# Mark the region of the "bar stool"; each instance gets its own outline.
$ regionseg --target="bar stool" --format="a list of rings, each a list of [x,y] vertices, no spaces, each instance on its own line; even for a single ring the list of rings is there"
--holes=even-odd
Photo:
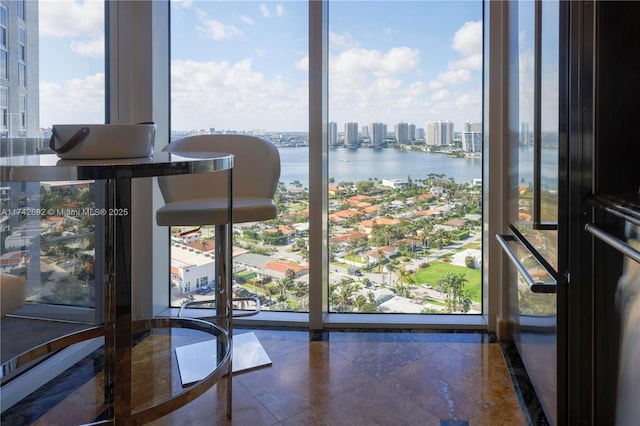
[[[232,209],[232,223],[256,222],[277,218],[277,210],[274,198],[280,176],[280,158],[278,150],[272,143],[261,138],[245,135],[196,135],[174,141],[164,149],[170,152],[217,152],[234,154]],[[225,225],[229,222],[228,211],[228,177],[226,173],[213,172],[188,175],[158,177],[158,181],[165,203],[156,213],[157,224],[161,226],[192,226],[215,225],[215,277],[220,277],[220,268],[225,263],[222,258],[225,238]],[[259,299],[255,296],[256,309],[249,312],[234,311],[232,317],[254,315],[260,311]],[[183,309],[203,303],[196,301],[182,304],[179,315],[183,314]],[[242,349],[234,342],[234,357]],[[216,319],[221,320],[225,313],[216,312]],[[237,303],[248,298],[231,298]],[[232,332],[230,322],[229,329],[230,336]],[[220,283],[216,280],[216,287]]]

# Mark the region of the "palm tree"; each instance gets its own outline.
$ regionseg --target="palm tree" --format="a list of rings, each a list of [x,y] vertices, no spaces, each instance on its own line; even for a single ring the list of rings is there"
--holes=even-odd
[[[387,270],[389,274],[389,284],[391,287],[392,283],[391,276],[393,272],[395,272],[397,268],[396,269],[396,265],[392,262],[389,262],[386,266]]]
[[[275,282],[274,284],[279,291],[280,295],[279,299],[280,299],[284,298],[286,301],[286,295],[289,290],[293,287],[293,280],[286,276],[281,279]]]
[[[365,296],[361,294],[356,297],[356,298],[353,304],[354,308],[359,312],[365,312],[366,309],[369,302],[366,296]]]
[[[448,313],[460,311],[464,313],[468,312],[471,306],[471,300],[468,294],[468,291],[465,291],[464,287],[467,280],[462,273],[447,272],[438,280],[441,290],[445,295],[445,305]]]
[[[340,284],[332,287],[332,298],[333,302],[337,305],[338,312],[347,312],[349,307],[352,303],[352,297],[354,292],[353,285],[347,280],[343,279]]]
[[[291,281],[293,281],[294,280],[296,276],[296,272],[291,268],[287,268],[284,273],[286,277],[287,278]]]
[[[302,281],[296,281],[294,287],[293,291],[294,295],[298,298],[298,303],[308,292],[308,288],[307,284]]]
[[[378,259],[379,271],[382,272],[383,267],[389,263],[389,261],[386,256],[382,250],[378,249],[377,251]]]
[[[272,285],[265,286],[267,293],[269,297],[269,300],[273,301],[273,296],[274,296],[280,292],[280,291],[277,286],[272,284]]]

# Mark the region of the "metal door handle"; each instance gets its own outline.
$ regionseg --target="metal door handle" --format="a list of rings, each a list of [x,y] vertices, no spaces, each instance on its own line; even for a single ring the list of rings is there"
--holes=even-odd
[[[599,239],[615,249],[622,253],[636,262],[640,263],[640,252],[627,244],[623,241],[608,233],[602,230],[595,225],[590,223],[586,224],[584,229]]]
[[[535,293],[556,293],[557,289],[557,281],[549,282],[543,282],[534,280],[519,260],[516,255],[508,244],[506,240],[520,242],[514,235],[504,235],[496,234],[496,238],[507,256],[523,277],[529,286],[531,291]],[[550,276],[554,276],[542,265],[541,265]],[[526,245],[522,244],[526,249],[530,252]]]

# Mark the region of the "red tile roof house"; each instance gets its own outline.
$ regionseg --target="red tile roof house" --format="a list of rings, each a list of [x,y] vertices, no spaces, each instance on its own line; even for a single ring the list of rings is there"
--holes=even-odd
[[[370,234],[372,231],[374,226],[377,225],[393,226],[401,224],[400,220],[381,217],[379,217],[371,220],[365,220],[361,222],[360,227],[363,232]]]
[[[348,209],[347,210],[343,210],[335,212],[330,215],[329,216],[329,220],[334,223],[339,223],[343,221],[359,214],[357,211]]]
[[[281,260],[265,263],[264,268],[265,274],[272,276],[274,278],[284,278],[286,275],[286,271],[290,269],[295,272],[294,279],[302,276],[308,274],[309,270],[309,266],[305,266],[295,263],[288,261]]]

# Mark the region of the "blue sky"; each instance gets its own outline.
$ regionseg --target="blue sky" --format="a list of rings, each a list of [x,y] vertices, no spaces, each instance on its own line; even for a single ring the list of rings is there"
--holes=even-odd
[[[329,116],[341,126],[346,121],[357,121],[362,125],[375,121],[384,122],[390,126],[399,121],[412,122],[423,128],[428,120],[452,120],[459,131],[464,121],[481,120],[481,29],[482,7],[479,1],[330,1]],[[308,1],[182,1],[172,1],[172,123],[175,130],[207,129],[211,128],[245,130],[257,129],[305,131],[308,126]],[[45,2],[41,9],[41,118],[43,126],[55,122],[102,122],[104,113],[99,100],[87,107],[86,96],[97,97],[104,84],[101,43],[100,2],[82,2]],[[46,67],[47,63],[72,65]],[[70,20],[69,25],[59,25],[65,20]]]

